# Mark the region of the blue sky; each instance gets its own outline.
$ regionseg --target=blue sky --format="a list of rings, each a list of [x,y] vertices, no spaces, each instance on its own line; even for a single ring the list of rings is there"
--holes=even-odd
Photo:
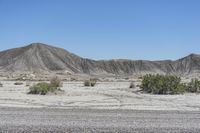
[[[177,59],[192,53],[200,54],[200,0],[0,0],[0,50],[22,46],[35,42],[40,42],[49,44],[63,48],[80,56],[95,59],[108,59],[117,58],[155,60],[170,59]]]

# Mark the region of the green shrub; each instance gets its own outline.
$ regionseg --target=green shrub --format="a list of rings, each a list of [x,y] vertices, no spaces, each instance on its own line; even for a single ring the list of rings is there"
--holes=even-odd
[[[181,83],[179,84],[178,84],[177,88],[173,90],[175,92],[173,93],[171,94],[182,94],[187,91],[188,87],[186,84],[182,83]]]
[[[144,92],[155,94],[179,94],[185,92],[187,90],[187,86],[186,85],[181,83],[181,78],[176,76],[171,76],[157,75],[153,75],[149,74],[144,76],[142,82],[141,87]]]
[[[47,83],[45,82],[39,83],[30,87],[29,90],[30,90],[28,94],[34,94],[45,95],[49,92],[53,92],[60,91],[59,87],[61,87],[60,80],[59,81],[56,77],[56,80],[54,79],[49,82],[51,83]]]
[[[199,94],[200,90],[200,81],[197,79],[192,79],[190,83],[188,85],[188,90],[186,91],[194,93],[198,92]]]
[[[46,95],[50,89],[50,84],[49,84],[45,82],[41,82],[43,83],[39,83],[30,87],[29,95],[30,94],[35,94]]]

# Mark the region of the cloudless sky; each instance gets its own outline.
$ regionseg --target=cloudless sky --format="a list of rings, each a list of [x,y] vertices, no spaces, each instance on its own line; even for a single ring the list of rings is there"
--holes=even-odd
[[[95,59],[108,59],[117,58],[155,60],[170,59],[177,59],[192,53],[200,54],[200,0],[0,0],[0,50],[23,46],[35,42],[41,42],[63,48],[80,56]]]

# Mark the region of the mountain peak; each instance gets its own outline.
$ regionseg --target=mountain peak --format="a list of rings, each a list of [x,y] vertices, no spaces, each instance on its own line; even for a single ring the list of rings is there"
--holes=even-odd
[[[198,54],[193,53],[189,55],[181,59],[189,59],[200,58],[200,55]]]
[[[188,56],[190,57],[199,57],[200,55],[193,53]]]
[[[27,46],[30,47],[34,47],[32,48],[37,47],[44,47],[49,46],[49,45],[42,43],[36,42],[38,43],[32,43]]]

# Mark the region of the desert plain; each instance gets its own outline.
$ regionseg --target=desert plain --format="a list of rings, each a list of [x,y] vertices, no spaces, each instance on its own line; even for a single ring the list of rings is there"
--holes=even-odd
[[[29,90],[29,86],[26,84],[32,85],[37,83],[39,81],[24,81],[22,85],[17,85],[13,84],[17,81],[2,81],[3,87],[0,87],[0,106],[11,107],[29,107],[40,108],[44,107],[51,108],[63,108],[67,109],[72,108],[98,109],[121,109],[144,110],[170,110],[193,111],[200,111],[200,95],[195,93],[190,93],[175,95],[158,95],[148,94],[141,92],[139,87],[129,88],[130,82],[126,81],[99,82],[93,87],[88,87],[84,86],[83,82],[79,81],[69,81],[63,82],[63,86],[61,87],[62,93],[55,94],[41,95],[35,95],[27,94]]]
[[[136,80],[135,84],[136,84],[135,88],[129,88],[130,81],[98,81],[94,87],[88,87],[84,86],[83,81],[63,81],[62,92],[54,94],[42,95],[33,95],[27,94],[30,86],[42,81],[21,81],[22,85],[15,85],[15,83],[20,81],[5,80],[4,80],[0,82],[4,85],[0,89],[0,133],[8,132],[12,133],[19,132],[42,132],[40,133],[56,132],[60,133],[85,132],[89,133],[98,132],[116,133],[121,132],[131,133],[164,132],[162,133],[175,132],[194,132],[198,133],[200,130],[200,115],[199,111],[200,107],[200,98],[199,94],[188,93],[180,95],[156,95],[143,93],[137,85],[141,83]]]

